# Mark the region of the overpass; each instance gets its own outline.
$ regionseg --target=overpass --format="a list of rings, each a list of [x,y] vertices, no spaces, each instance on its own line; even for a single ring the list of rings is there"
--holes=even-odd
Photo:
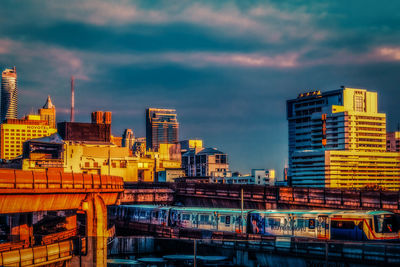
[[[347,189],[315,188],[289,187],[277,187],[250,185],[213,184],[203,183],[158,183],[154,184],[138,183],[125,183],[125,190],[120,203],[125,204],[132,203],[141,204],[139,203],[180,204],[187,206],[220,207],[233,208],[240,208],[242,191],[243,190],[244,207],[252,209],[283,209],[287,208],[302,209],[344,209],[367,210],[381,209],[400,213],[400,192],[390,191],[357,190]]]
[[[74,210],[83,212],[86,217],[86,236],[89,238],[86,245],[88,255],[84,257],[83,266],[106,266],[107,256],[107,205],[112,205],[117,204],[119,196],[123,191],[123,181],[121,177],[88,174],[65,173],[57,170],[40,172],[32,171],[26,171],[10,169],[0,169],[0,214],[23,214],[42,211]],[[22,224],[16,226],[16,232],[20,233],[23,244],[23,249],[29,248],[33,245],[32,238],[33,233],[31,224],[25,218]],[[10,252],[2,252],[2,261],[5,262],[14,254]],[[78,264],[77,259],[72,258],[72,265]],[[21,255],[19,251],[10,249],[19,255]],[[68,243],[71,251],[73,246]],[[61,261],[66,257],[59,257]],[[38,259],[32,259],[34,263]],[[67,255],[65,251],[63,255]]]

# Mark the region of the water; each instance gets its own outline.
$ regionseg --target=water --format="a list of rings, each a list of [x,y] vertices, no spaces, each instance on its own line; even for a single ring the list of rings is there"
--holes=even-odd
[[[324,249],[317,249],[311,254],[302,256],[294,255],[292,251],[286,247],[269,248],[260,246],[258,242],[247,241],[239,242],[234,240],[227,242],[207,240],[173,239],[161,238],[157,238],[146,236],[131,236],[129,237],[117,237],[109,246],[108,259],[122,259],[136,261],[129,266],[193,266],[195,256],[196,258],[196,266],[248,266],[252,267],[261,266],[293,266],[297,267],[322,266],[364,266],[358,259],[352,262],[332,260],[327,261]],[[128,266],[121,264],[113,263],[109,262],[109,266]],[[196,245],[196,253],[193,252]]]

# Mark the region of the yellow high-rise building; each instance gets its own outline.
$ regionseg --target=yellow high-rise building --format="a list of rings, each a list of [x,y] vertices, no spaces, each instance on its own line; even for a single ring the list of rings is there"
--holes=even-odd
[[[58,131],[56,129],[49,126],[47,120],[41,120],[40,115],[29,115],[22,119],[7,119],[0,127],[0,157],[3,159],[12,159],[17,157],[22,154],[22,146],[24,141],[31,139],[40,138],[46,136],[48,136]]]
[[[376,92],[370,92],[364,89],[348,88],[321,94],[302,94],[295,100],[288,101],[289,136],[289,150],[290,176],[293,186],[300,186],[342,188],[377,188],[389,190],[400,190],[400,153],[386,152],[386,114],[378,112],[378,100]]]

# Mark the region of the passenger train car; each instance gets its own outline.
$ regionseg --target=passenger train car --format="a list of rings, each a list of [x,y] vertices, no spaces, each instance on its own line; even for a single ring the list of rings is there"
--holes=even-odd
[[[116,218],[121,220],[177,227],[199,229],[214,231],[239,232],[273,236],[288,236],[318,239],[363,241],[368,240],[390,241],[399,240],[399,217],[392,213],[385,211],[363,211],[341,210],[248,210],[211,208],[157,206],[149,205],[122,205],[112,207],[110,211]]]
[[[248,218],[249,222],[248,233],[258,233],[262,235],[287,235],[299,237],[305,237],[321,239],[362,241],[371,240],[399,240],[399,225],[398,218],[393,213],[385,211],[357,211],[347,210],[343,211],[333,210],[304,210],[300,211],[292,210],[268,210],[264,211],[255,211],[251,212]]]

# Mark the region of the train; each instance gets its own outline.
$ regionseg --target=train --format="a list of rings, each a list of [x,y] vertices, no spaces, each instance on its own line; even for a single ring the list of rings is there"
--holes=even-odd
[[[110,207],[109,213],[117,220],[161,225],[165,226],[217,231],[256,234],[267,236],[286,236],[325,240],[376,241],[400,241],[400,216],[388,211],[365,211],[343,210],[260,210],[192,207],[161,206],[153,205],[120,205]]]

